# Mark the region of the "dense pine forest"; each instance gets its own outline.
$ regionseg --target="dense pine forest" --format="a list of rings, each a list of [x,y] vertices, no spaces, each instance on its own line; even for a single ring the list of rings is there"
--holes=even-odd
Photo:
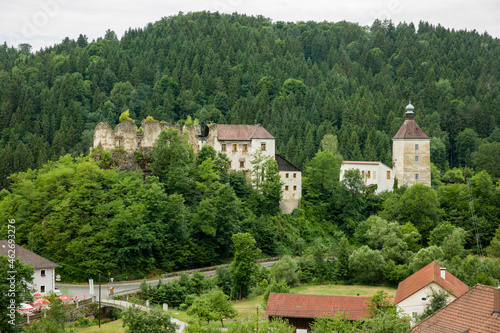
[[[90,42],[83,35],[33,53],[29,45],[0,46],[0,187],[0,215],[3,221],[14,218],[17,222],[19,243],[67,266],[61,267],[67,278],[80,279],[83,272],[110,272],[122,278],[142,277],[148,274],[221,263],[231,259],[235,251],[230,237],[237,232],[250,232],[264,255],[310,254],[312,259],[300,262],[301,279],[375,283],[382,282],[397,283],[430,260],[437,260],[470,286],[476,282],[491,283],[500,276],[498,260],[480,261],[476,253],[500,257],[500,97],[500,41],[486,34],[452,30],[422,22],[418,25],[376,21],[369,28],[346,22],[273,22],[268,18],[201,12],[167,17],[144,28],[128,30],[120,40],[114,31],[107,31],[103,38]],[[238,173],[227,174],[222,157],[209,150],[197,156],[179,141],[170,145],[174,149],[164,155],[176,160],[170,171],[160,167],[145,181],[140,173],[120,173],[88,159],[94,127],[102,120],[115,126],[126,109],[137,123],[149,116],[162,121],[184,124],[189,117],[202,123],[261,124],[276,137],[276,151],[305,171],[303,207],[290,216],[278,214],[275,179],[270,176],[261,189],[255,189]],[[432,187],[417,186],[379,195],[367,191],[359,174],[349,174],[346,181],[338,183],[339,160],[377,160],[392,166],[392,138],[403,122],[405,107],[410,100],[415,107],[416,121],[431,138]],[[338,259],[334,263],[322,261],[326,254]],[[175,177],[182,179],[173,186],[164,186]]]

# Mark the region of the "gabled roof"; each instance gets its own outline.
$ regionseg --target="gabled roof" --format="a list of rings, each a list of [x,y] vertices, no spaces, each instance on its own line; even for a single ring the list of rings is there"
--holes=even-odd
[[[446,272],[444,280],[441,276],[441,266],[433,262],[430,263],[415,273],[399,283],[396,295],[395,302],[399,303],[416,292],[433,282],[436,283],[456,297],[460,296],[468,290],[468,286],[450,273]]]
[[[278,165],[279,172],[280,171],[284,171],[301,172],[301,170],[290,162],[280,155],[279,154],[275,154],[275,159]]]
[[[36,269],[52,268],[59,267],[59,265],[17,244],[15,244],[15,256],[22,262]],[[9,252],[10,248],[7,240],[0,240],[0,255],[3,255],[9,257]]]
[[[396,134],[393,138],[394,139],[430,139],[423,131],[415,121],[413,118],[409,118],[407,117],[402,125]]]
[[[346,319],[353,320],[363,319],[368,317],[366,310],[366,302],[370,300],[370,296],[351,296],[329,295],[306,295],[292,294],[270,293],[266,311],[266,316],[272,316],[300,318],[315,318],[329,316],[333,316],[344,313],[348,316]]]
[[[457,299],[441,309],[413,328],[412,333],[453,333],[457,332],[464,333],[496,333],[500,332],[500,315],[494,313],[494,301],[495,287],[477,284]]]
[[[239,125],[217,124],[208,125],[209,130],[212,126],[216,126],[217,130],[217,134],[218,140],[223,141],[248,141],[254,139],[275,139],[263,126],[259,124],[253,125]]]

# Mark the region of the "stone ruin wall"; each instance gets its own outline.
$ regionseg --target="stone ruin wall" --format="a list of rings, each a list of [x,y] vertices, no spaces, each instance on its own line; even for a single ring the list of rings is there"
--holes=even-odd
[[[145,119],[141,122],[142,133],[137,133],[138,128],[134,122],[130,120],[125,120],[119,123],[113,130],[109,124],[102,122],[97,125],[94,132],[94,138],[93,147],[96,148],[101,145],[104,150],[113,150],[121,147],[126,152],[131,153],[142,148],[152,148],[161,131],[168,128],[172,128],[181,131],[180,125],[172,125],[168,123]],[[201,128],[198,124],[194,126],[183,126],[182,132],[187,134],[189,143],[193,148],[196,153],[198,152],[199,136],[201,136]]]

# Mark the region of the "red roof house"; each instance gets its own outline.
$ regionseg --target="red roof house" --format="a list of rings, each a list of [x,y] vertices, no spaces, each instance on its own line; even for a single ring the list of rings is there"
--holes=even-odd
[[[345,314],[347,320],[359,320],[369,317],[366,308],[366,303],[370,300],[369,296],[320,295],[307,295],[291,294],[271,293],[267,304],[266,315],[271,319],[274,317],[280,317],[288,320],[290,324],[294,326],[298,329],[310,329],[310,325],[316,318],[330,316],[335,316],[339,314]]]
[[[433,291],[446,290],[450,296],[448,299],[450,302],[465,293],[469,289],[467,285],[454,276],[445,269],[434,262],[427,265],[406,279],[399,283],[395,299],[398,309],[405,311],[410,316],[415,317],[421,314],[430,301],[429,297]]]
[[[500,332],[500,289],[485,285],[477,284],[457,299],[432,315],[412,329],[411,333],[496,333]]]

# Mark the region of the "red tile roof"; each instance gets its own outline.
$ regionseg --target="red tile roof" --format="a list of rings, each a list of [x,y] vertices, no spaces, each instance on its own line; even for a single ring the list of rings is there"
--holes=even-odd
[[[15,257],[19,259],[22,262],[31,266],[36,269],[50,268],[59,267],[59,265],[17,244],[15,244]],[[7,240],[0,240],[0,255],[8,256],[9,245]]]
[[[396,295],[395,302],[399,303],[419,290],[431,283],[434,282],[455,296],[458,297],[465,293],[469,289],[468,286],[450,273],[446,271],[445,279],[441,278],[441,266],[433,262],[430,263],[409,277],[399,283]]]
[[[394,139],[429,139],[429,138],[423,131],[415,121],[413,118],[409,118],[407,117],[402,125],[396,134],[393,138]]]
[[[494,299],[495,287],[477,284],[463,295],[432,315],[421,323],[413,328],[412,333],[453,333],[457,332],[464,333],[496,333],[500,332],[500,316],[494,314]]]
[[[329,295],[304,295],[292,294],[270,293],[268,304],[267,303],[266,316],[272,316],[302,318],[314,318],[328,316],[335,316],[340,313],[346,313],[349,320],[356,320],[368,317],[366,310],[366,302],[370,300],[370,296],[351,296]]]
[[[212,124],[211,126],[217,126],[217,136],[220,141],[233,141],[244,140],[248,141],[252,139],[275,139],[263,126],[259,124],[253,125],[239,125],[217,124]]]

